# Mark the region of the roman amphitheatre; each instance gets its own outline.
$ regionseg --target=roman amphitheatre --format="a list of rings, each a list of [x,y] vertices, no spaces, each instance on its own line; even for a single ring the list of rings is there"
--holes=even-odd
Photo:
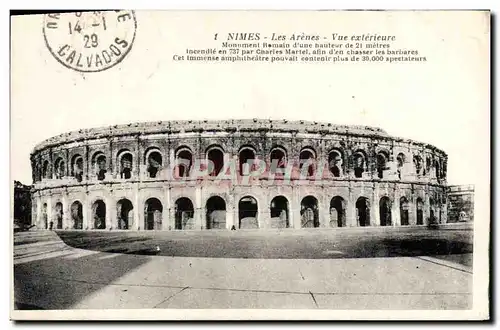
[[[32,150],[31,159],[34,186],[32,190],[32,222],[39,229],[129,231],[157,230],[162,231],[205,230],[254,230],[315,228],[322,230],[344,227],[425,226],[434,223],[446,223],[446,184],[447,156],[445,152],[427,143],[392,136],[380,128],[340,125],[330,123],[301,121],[246,119],[242,120],[165,121],[119,125],[68,132],[41,142]]]

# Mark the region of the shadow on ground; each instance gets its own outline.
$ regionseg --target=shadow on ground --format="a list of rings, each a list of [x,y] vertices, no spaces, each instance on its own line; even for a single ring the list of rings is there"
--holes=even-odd
[[[94,292],[103,288],[115,281],[129,272],[134,270],[149,261],[147,259],[136,256],[124,255],[118,255],[113,258],[101,259],[102,255],[98,253],[71,259],[60,257],[47,258],[14,265],[14,291],[15,309],[27,310],[32,309],[42,309],[37,306],[45,306],[45,310],[54,308],[61,309],[69,308]],[[79,282],[81,285],[74,285],[74,281]],[[31,304],[23,303],[27,301]]]
[[[150,232],[122,232],[61,231],[57,233],[66,244],[74,247],[106,252],[129,254],[193,257],[282,259],[327,259],[417,256],[444,256],[469,254],[473,252],[472,238],[473,232],[468,230],[447,230],[409,229],[408,230],[382,231],[371,230],[357,231],[337,231],[333,230],[321,231],[278,231],[274,232],[238,231],[205,231],[179,232],[175,231],[165,232],[158,231]]]

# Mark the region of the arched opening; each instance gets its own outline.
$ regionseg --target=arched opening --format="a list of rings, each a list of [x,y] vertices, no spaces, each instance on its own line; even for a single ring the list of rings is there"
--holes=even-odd
[[[212,196],[207,200],[206,205],[206,229],[226,229],[226,204],[223,198],[216,196]]]
[[[120,178],[123,179],[130,179],[132,176],[133,161],[133,157],[131,153],[129,152],[123,152],[121,155],[119,165],[120,163]]]
[[[438,180],[441,178],[440,173],[440,165],[439,161],[436,160],[435,163],[435,175]]]
[[[435,215],[435,203],[433,198],[430,198],[429,201],[429,224],[435,224],[437,223],[437,219]]]
[[[397,157],[397,169],[398,177],[401,181],[402,177],[403,169],[405,161],[405,156],[403,153],[399,153]]]
[[[289,215],[288,200],[283,196],[277,196],[272,199],[270,206],[271,228],[289,228]]]
[[[212,164],[212,170],[209,175],[212,176],[218,176],[219,174],[222,170],[224,166],[224,154],[222,150],[216,147],[213,147],[208,150],[207,154],[207,158],[209,162],[209,164]]]
[[[343,164],[343,160],[342,155],[339,150],[332,150],[329,154],[328,159],[329,169],[333,176],[336,177],[340,177],[341,173],[341,169]]]
[[[42,164],[34,161],[33,159],[32,163],[33,162],[35,167],[34,168],[35,179],[34,182],[41,181],[42,177],[43,179],[42,172]]]
[[[415,167],[415,171],[417,175],[420,175],[422,171],[422,166],[423,164],[422,159],[419,155],[415,155],[413,158],[413,162]]]
[[[386,170],[387,166],[388,156],[384,153],[381,152],[377,154],[377,159],[376,157],[377,163],[377,170],[378,178],[382,179],[384,176],[384,171]]]
[[[314,176],[315,170],[315,160],[316,158],[314,150],[313,150],[309,148],[305,148],[300,152],[299,157],[299,164],[300,172],[302,175],[303,168],[306,167],[306,175],[309,177]]]
[[[424,225],[423,218],[424,203],[421,197],[417,198],[416,212],[417,216],[417,222],[416,220],[417,225]]]
[[[285,149],[280,147],[275,147],[271,150],[270,155],[270,173],[275,174],[277,169],[283,170],[286,166],[287,162],[287,155]]]
[[[71,218],[73,222],[73,229],[83,229],[83,208],[82,204],[78,201],[75,201],[71,206]]]
[[[64,177],[65,173],[65,163],[63,159],[61,158],[57,158],[54,164],[55,174],[55,178],[57,179],[61,179]]]
[[[427,155],[425,161],[426,165],[423,173],[423,175],[426,175],[426,172],[429,176],[430,175],[431,163],[431,158],[428,156]]]
[[[50,161],[46,160],[43,162],[42,171],[42,178],[50,178],[49,171],[49,162]]]
[[[193,204],[189,198],[183,197],[178,199],[175,203],[175,229],[181,230],[186,229],[192,229],[195,227],[193,221],[194,223],[194,209]]]
[[[55,206],[55,210],[54,214],[56,229],[63,229],[63,205],[61,202],[57,202]]]
[[[401,225],[404,226],[409,225],[409,203],[406,197],[404,197],[404,196],[400,198],[400,215]]]
[[[92,208],[92,213],[94,224],[93,229],[106,229],[106,205],[104,201],[102,200],[97,200],[93,203]]]
[[[252,148],[247,147],[240,149],[239,158],[239,169],[240,175],[248,175],[249,172],[253,170],[252,166],[255,159],[256,159],[255,152]]]
[[[118,229],[124,229],[122,230],[130,229],[132,226],[134,222],[133,213],[133,205],[131,201],[127,199],[122,199],[118,201],[117,206],[118,225]]]
[[[150,198],[145,202],[144,227],[145,230],[158,230],[162,229],[162,216],[163,208],[162,204],[160,200],[156,198]]]
[[[48,221],[47,206],[48,208],[47,203],[44,203],[42,207],[42,225],[43,229],[48,229]]]
[[[71,166],[72,172],[72,176],[76,178],[78,182],[81,182],[83,179],[83,158],[79,155],[74,155],[72,161]]]
[[[239,216],[239,228],[244,229],[259,229],[258,218],[258,204],[255,198],[249,196],[241,198],[238,204]]]
[[[386,196],[385,196],[380,199],[379,206],[380,225],[383,226],[391,226],[392,224],[391,209],[391,203],[390,199]]]
[[[160,152],[158,151],[153,151],[148,154],[147,161],[147,171],[150,178],[156,178],[158,173],[160,170],[162,166],[162,156]]]
[[[193,160],[192,154],[190,150],[186,148],[182,148],[177,151],[176,156],[176,163],[178,170],[178,176],[182,178],[189,177],[190,175],[190,171]]]
[[[338,196],[336,196],[331,199],[330,204],[330,227],[346,227],[346,205],[345,201],[342,197]]]
[[[359,197],[356,202],[357,224],[362,227],[365,226],[370,226],[370,207],[368,199],[365,197]]]
[[[314,228],[319,227],[319,212],[318,201],[315,197],[311,196],[307,196],[302,199],[301,204],[301,212],[300,210],[301,218],[301,228]]]
[[[94,170],[94,172],[97,178],[97,180],[101,181],[105,179],[105,176],[107,171],[107,167],[106,156],[101,152],[97,152],[93,157],[92,162],[92,166]]]
[[[359,152],[357,152],[353,154],[353,156],[354,174],[356,178],[362,178],[363,172],[364,174],[366,160],[363,153]]]

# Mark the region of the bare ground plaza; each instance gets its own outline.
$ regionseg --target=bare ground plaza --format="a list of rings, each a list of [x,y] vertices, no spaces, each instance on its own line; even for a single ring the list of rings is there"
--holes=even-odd
[[[472,228],[444,226],[439,229],[416,227],[317,229],[180,231],[31,231],[14,234],[14,297],[16,309],[42,309],[227,308],[386,309],[472,309]]]

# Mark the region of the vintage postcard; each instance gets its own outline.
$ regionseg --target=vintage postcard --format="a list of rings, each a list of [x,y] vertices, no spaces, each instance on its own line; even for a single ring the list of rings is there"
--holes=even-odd
[[[179,11],[114,10],[11,16],[11,149],[12,219],[11,319],[20,320],[403,320],[489,320],[490,172],[490,11]]]

